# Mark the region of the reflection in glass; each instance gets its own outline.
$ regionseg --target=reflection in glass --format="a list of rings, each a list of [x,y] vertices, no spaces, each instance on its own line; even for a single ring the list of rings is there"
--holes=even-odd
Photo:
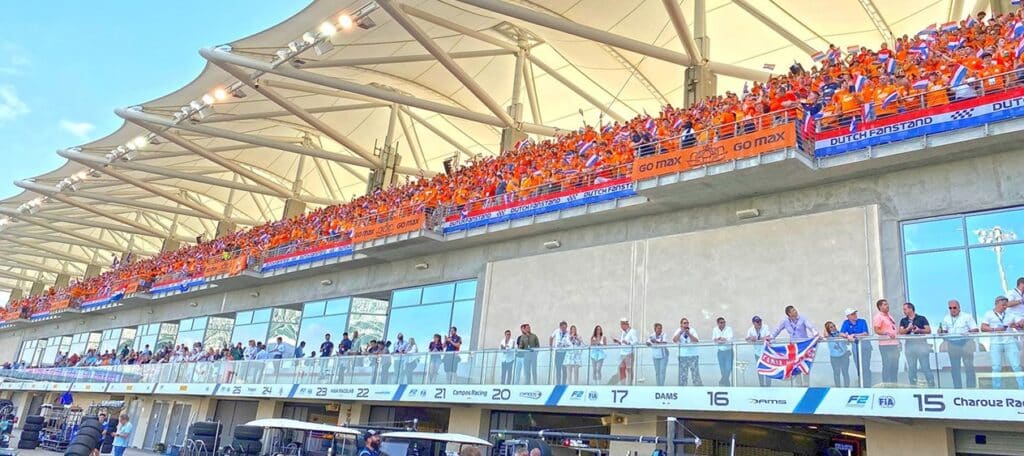
[[[1024,234],[1024,209],[997,212],[975,215],[966,217],[966,223],[968,235],[968,240],[971,245],[982,244],[989,244],[1003,242],[1010,242],[1020,239]]]
[[[322,316],[324,313],[325,301],[316,301],[314,302],[308,302],[304,304],[303,311],[303,317],[313,317]]]
[[[442,284],[429,286],[423,288],[423,295],[422,302],[426,304],[449,301],[453,300],[455,284],[453,283]]]
[[[324,339],[324,335],[328,333],[332,334],[332,340],[336,343],[341,340],[341,334],[346,331],[348,316],[347,314],[329,316],[312,318],[303,318],[300,327],[298,341],[307,341],[307,347],[318,348]]]
[[[232,318],[214,317],[210,317],[207,323],[207,328],[206,335],[203,341],[204,347],[212,347],[217,349],[228,346],[231,342],[231,338],[234,322]]]
[[[463,281],[456,284],[455,300],[467,300],[476,298],[477,286],[477,280],[470,280],[466,281]]]
[[[996,296],[1007,294],[1009,290],[1015,287],[1017,278],[1024,275],[1024,244],[1013,244],[1004,246],[984,247],[977,247],[970,249],[970,259],[975,297],[980,309],[979,314],[982,314],[990,308]]]
[[[435,333],[444,335],[448,328],[443,326],[444,322],[450,321],[451,315],[451,304],[441,304],[425,305],[406,308],[393,309],[388,326],[388,340],[396,340],[398,333],[402,333],[407,340],[411,337],[415,338],[420,351],[425,351]],[[438,322],[438,324],[429,324],[425,322]]]
[[[907,224],[903,225],[903,240],[905,252],[910,252],[962,246],[964,241],[963,221],[959,217],[939,220],[934,220]]]
[[[947,301],[953,299],[960,301],[962,311],[970,313],[972,301],[968,279],[967,264],[964,250],[952,250],[919,254],[911,254],[906,256],[906,275],[909,300],[915,304],[918,313],[936,322],[947,313]],[[894,315],[899,315],[899,303],[892,303]]]
[[[335,298],[327,301],[325,310],[323,312],[324,315],[333,315],[349,313],[349,308],[352,301],[350,297],[344,297],[342,298]]]
[[[411,306],[420,304],[420,299],[422,292],[422,287],[398,290],[397,290],[392,293],[392,301],[391,299],[392,308],[399,307]]]

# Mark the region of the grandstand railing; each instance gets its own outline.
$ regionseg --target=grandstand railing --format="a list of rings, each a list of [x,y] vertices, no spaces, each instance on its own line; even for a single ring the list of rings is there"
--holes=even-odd
[[[765,345],[746,341],[723,344],[714,343],[585,347],[524,350],[489,350],[382,355],[338,356],[323,358],[288,358],[259,361],[176,362],[157,364],[2,370],[0,376],[13,380],[61,382],[269,384],[457,384],[479,385],[502,384],[658,385],[660,377],[668,386],[684,386],[680,375],[681,357],[695,357],[700,383],[689,370],[686,385],[704,385],[759,386],[758,362]],[[1024,391],[1024,373],[1006,368],[995,370],[992,353],[1009,353],[1023,333],[1012,332],[1003,334],[904,336],[894,339],[871,337],[852,343],[844,339],[821,339],[809,357],[813,362],[810,375],[783,381],[771,380],[771,387],[847,386],[842,379],[837,383],[834,373],[845,367],[851,387],[917,387],[954,388],[950,366],[949,350],[968,354],[975,374],[961,386],[985,389],[1014,388]],[[901,360],[894,378],[883,379],[880,345],[894,348]],[[911,381],[908,372],[908,356],[927,360],[929,367],[918,370],[915,381]],[[627,366],[633,377],[615,382],[621,364]],[[870,377],[861,374],[860,360],[870,360]],[[783,357],[783,364],[799,362]],[[527,375],[535,364],[536,376]],[[566,378],[558,372],[567,367]]]

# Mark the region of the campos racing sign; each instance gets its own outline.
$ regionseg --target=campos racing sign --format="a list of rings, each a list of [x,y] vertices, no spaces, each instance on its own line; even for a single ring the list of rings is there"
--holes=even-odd
[[[470,212],[466,214],[449,217],[443,226],[443,233],[450,233],[487,225],[565,209],[634,195],[633,182],[628,178],[621,178],[577,189],[567,190],[537,197],[526,200]]]
[[[996,121],[1024,116],[1024,89],[1015,89],[1010,91],[957,102],[941,106],[862,123],[860,131],[850,133],[848,129],[841,128],[817,134],[815,142],[815,155],[819,157],[832,155],[931,134],[982,125]]]

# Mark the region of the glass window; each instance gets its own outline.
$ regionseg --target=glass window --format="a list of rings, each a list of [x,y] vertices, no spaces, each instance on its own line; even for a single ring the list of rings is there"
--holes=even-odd
[[[441,302],[452,301],[454,294],[455,285],[451,282],[446,284],[434,285],[423,288],[423,294],[422,303],[427,304]]]
[[[206,329],[209,321],[209,317],[201,317],[194,319],[194,320],[192,329],[196,330],[201,329]]]
[[[234,324],[234,320],[230,318],[216,317],[209,317],[208,322],[204,322],[207,327],[205,338],[203,340],[204,347],[208,347],[221,348],[227,346],[231,343],[231,337]]]
[[[422,288],[420,287],[401,290],[397,290],[392,293],[392,307],[402,307],[418,305],[420,304],[420,299],[422,292]]]
[[[463,300],[476,299],[477,287],[477,280],[471,280],[456,283],[455,300]]]
[[[275,341],[277,337],[282,337],[283,341],[293,346],[297,344],[299,325],[301,317],[301,312],[290,309],[274,309],[269,331],[268,342]]]
[[[273,309],[269,308],[261,309],[252,312],[252,323],[266,323],[270,321],[271,315]]]
[[[1008,294],[1008,291],[1016,287],[1016,279],[1024,274],[1024,244],[1015,244],[992,247],[977,247],[970,249],[970,259],[975,301],[979,307],[979,313],[981,314],[990,309],[996,296]]]
[[[432,335],[436,333],[444,335],[448,329],[445,323],[451,320],[451,304],[436,304],[394,309],[392,310],[388,324],[388,340],[396,340],[398,333],[403,333],[405,338],[415,338],[420,351],[426,351],[428,344],[432,339]],[[424,322],[440,322],[437,324],[428,324]]]
[[[324,340],[324,335],[329,332],[332,336],[332,341],[336,342],[341,340],[341,334],[347,331],[348,321],[348,314],[336,315],[312,318],[303,318],[300,327],[298,340],[307,342],[307,346],[314,347],[319,347],[320,343]]]
[[[450,326],[455,326],[458,330],[458,334],[462,337],[464,346],[468,349],[470,342],[470,338],[474,320],[475,301],[469,300],[465,301],[458,301],[454,303]]]
[[[968,235],[968,240],[971,245],[1001,243],[1023,240],[1019,237],[1024,235],[1024,208],[1019,210],[995,212],[970,216],[966,217],[966,223]]]
[[[907,273],[907,284],[909,301],[914,303],[918,312],[931,320],[938,320],[947,313],[946,304],[950,299],[956,299],[961,302],[963,311],[969,312],[972,300],[968,280],[966,256],[963,249],[908,255],[906,267]],[[894,316],[901,314],[897,303],[893,303]]]
[[[235,322],[236,325],[244,325],[249,324],[253,322],[253,311],[243,311],[236,313]]]
[[[349,313],[351,301],[351,298],[347,297],[343,298],[337,298],[326,301],[326,307],[323,313],[325,315],[335,315]]]
[[[903,225],[903,241],[906,252],[912,252],[962,246],[964,242],[963,222],[961,218],[951,218],[947,219],[928,221]]]
[[[314,302],[309,302],[304,304],[303,317],[316,317],[324,315],[325,307],[325,301],[318,301]]]
[[[388,310],[388,301],[365,298],[357,298],[359,297],[353,299],[352,308],[352,313],[360,313],[371,314],[386,315]]]
[[[348,324],[348,330],[351,335],[355,330],[359,332],[360,336],[359,340],[363,342],[363,346],[371,340],[378,339],[378,340],[384,336],[384,327],[388,317],[384,315],[356,314],[351,314]]]
[[[241,325],[234,326],[231,340],[235,342],[242,342],[243,346],[247,345],[247,341],[252,340],[260,342],[266,342],[268,338],[269,327],[269,323],[255,323],[257,324]]]

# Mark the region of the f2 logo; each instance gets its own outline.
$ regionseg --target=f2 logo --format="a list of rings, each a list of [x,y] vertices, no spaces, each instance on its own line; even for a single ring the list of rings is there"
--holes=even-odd
[[[939,394],[914,394],[913,397],[917,400],[919,412],[942,412],[947,409],[943,400],[943,395]]]
[[[849,407],[863,407],[867,405],[870,400],[870,396],[864,395],[853,395],[849,397],[846,405]]]

